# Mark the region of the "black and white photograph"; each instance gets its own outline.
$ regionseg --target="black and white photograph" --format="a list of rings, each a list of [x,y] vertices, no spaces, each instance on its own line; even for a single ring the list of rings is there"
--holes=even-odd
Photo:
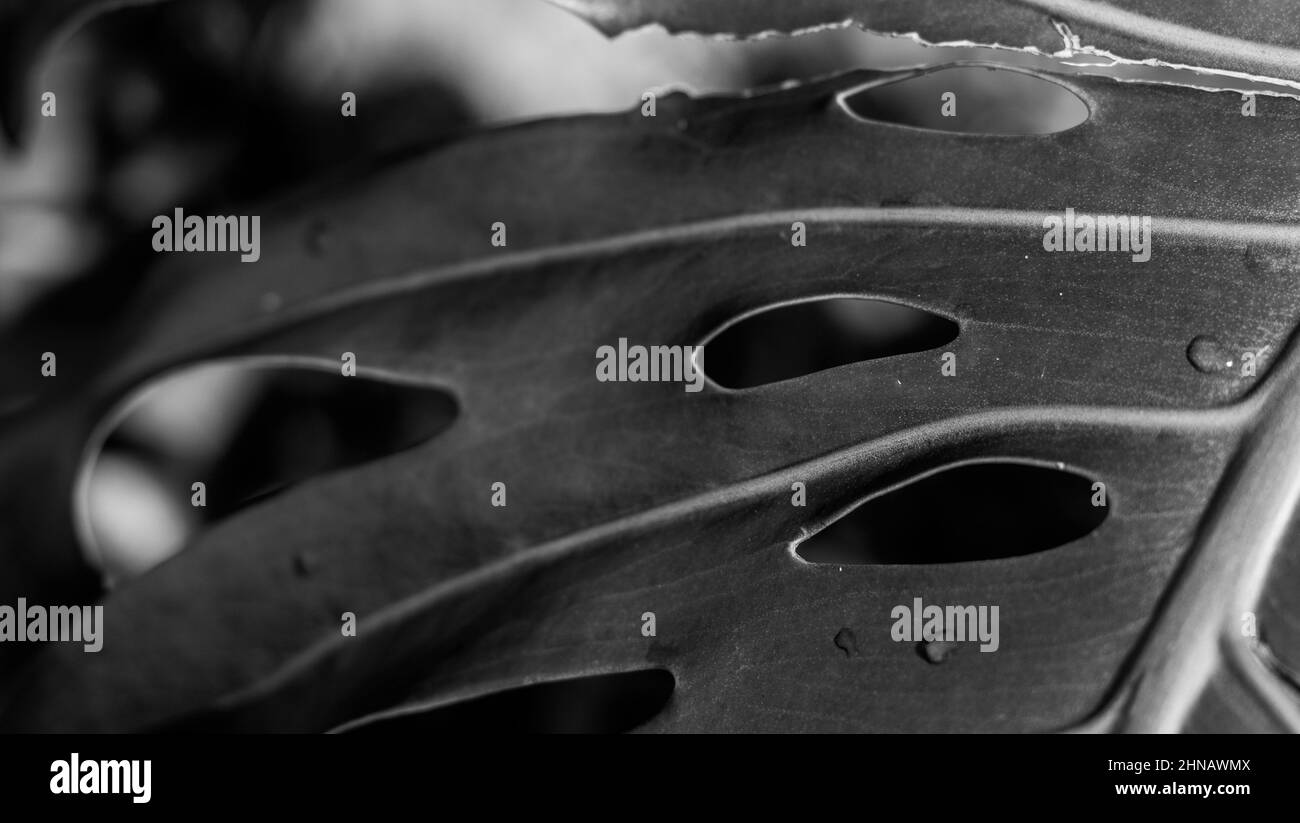
[[[290,750],[374,762],[443,738],[568,734],[941,734],[994,775],[962,738],[1013,735],[1018,766],[1084,799],[1123,805],[1122,794],[1179,795],[1237,809],[1272,763],[1256,735],[1300,730],[1300,3],[1267,0],[0,0],[0,730],[38,745],[7,781],[54,809],[187,803],[164,766],[222,736],[232,768],[257,773]]]

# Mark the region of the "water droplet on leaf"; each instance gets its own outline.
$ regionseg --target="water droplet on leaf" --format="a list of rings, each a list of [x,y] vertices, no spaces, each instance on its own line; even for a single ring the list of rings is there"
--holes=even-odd
[[[282,302],[280,295],[274,292],[269,292],[262,295],[259,303],[261,310],[268,313],[278,310]]]
[[[923,659],[932,664],[939,664],[944,662],[958,650],[958,643],[950,641],[922,641],[917,644],[917,651]]]
[[[317,256],[325,254],[331,245],[331,234],[328,224],[323,221],[317,220],[308,226],[306,237],[306,247],[311,254]]]
[[[1221,342],[1212,336],[1204,335],[1199,335],[1192,340],[1187,349],[1187,357],[1190,363],[1199,371],[1210,374],[1223,372],[1233,367],[1233,355]]]

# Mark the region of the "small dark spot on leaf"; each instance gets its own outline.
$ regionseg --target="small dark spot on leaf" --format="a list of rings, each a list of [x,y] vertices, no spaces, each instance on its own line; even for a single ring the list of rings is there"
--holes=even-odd
[[[294,558],[294,569],[297,574],[304,577],[311,575],[316,569],[318,562],[314,554],[309,551],[299,551]]]
[[[328,224],[322,220],[315,220],[309,224],[306,234],[306,247],[313,256],[321,256],[328,252],[332,243],[331,231]]]
[[[851,629],[847,627],[843,627],[837,633],[834,638],[834,643],[839,649],[843,651],[846,657],[852,657],[857,656],[859,652],[855,635]]]
[[[662,666],[677,658],[679,654],[679,649],[675,644],[663,642],[659,640],[655,639],[650,644],[647,650],[646,657],[647,662],[656,665]]]

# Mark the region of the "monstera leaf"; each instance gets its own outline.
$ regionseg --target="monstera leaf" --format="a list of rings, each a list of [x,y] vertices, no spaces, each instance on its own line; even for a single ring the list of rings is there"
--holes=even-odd
[[[885,33],[916,34],[928,42],[970,42],[1054,52],[1066,47],[1131,60],[1153,60],[1300,80],[1300,28],[1289,2],[1275,0],[1253,3],[1246,11],[1228,0],[1188,4],[1156,0],[1118,0],[1109,3],[1086,0],[849,0],[800,0],[784,3],[755,3],[742,0],[629,0],[551,0],[585,17],[609,35],[656,23],[671,31],[746,36],[847,24]]]
[[[104,649],[4,643],[2,726],[12,729],[436,729],[448,709],[501,694],[584,677],[652,674],[656,705],[637,721],[644,730],[1034,731],[1296,729],[1300,640],[1292,518],[1300,491],[1300,369],[1290,340],[1300,311],[1297,104],[1270,100],[1244,118],[1239,98],[1191,89],[1013,72],[1078,96],[1087,120],[1056,134],[1006,135],[920,129],[874,118],[863,102],[883,86],[920,81],[928,70],[864,71],[737,96],[660,98],[656,112],[564,118],[486,131],[360,176],[247,209],[262,218],[262,258],[175,255],[164,259],[75,386],[61,378],[6,416],[0,440],[0,598],[76,602],[100,591],[69,512],[83,455],[123,397],[150,380],[202,362],[291,363],[337,371],[342,354],[354,353],[359,377],[404,393],[440,396],[453,418],[410,448],[313,477],[232,513],[170,561],[104,595]],[[1182,62],[1190,55],[1294,76],[1292,24],[1273,3],[1260,18],[1168,4],[838,3],[642,3],[571,3],[611,32],[655,20],[675,29],[747,33],[853,19],[874,28],[1047,47],[1045,17],[1060,15],[1087,42]],[[793,338],[722,342],[765,315],[847,297],[907,307],[939,336],[738,385],[721,377],[735,356],[835,344],[831,319]],[[890,635],[896,607],[923,602],[998,605],[1002,629],[996,653],[900,641]],[[671,382],[600,382],[597,351],[619,342],[705,347],[702,391]],[[1046,251],[1044,225],[1064,213],[1150,217],[1150,254]],[[817,548],[868,533],[871,552]],[[1233,37],[1259,41],[1250,52],[1220,48]],[[355,637],[340,633],[340,614],[357,616]]]

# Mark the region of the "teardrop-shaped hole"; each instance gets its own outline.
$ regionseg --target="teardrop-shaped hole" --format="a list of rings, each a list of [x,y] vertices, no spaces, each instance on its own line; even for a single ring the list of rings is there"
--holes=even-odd
[[[857,118],[936,131],[991,135],[1038,135],[1062,132],[1086,121],[1089,115],[1088,106],[1075,92],[1060,84],[1026,72],[999,68],[964,66],[946,68],[842,94],[838,100],[844,109]]]
[[[198,530],[256,501],[315,476],[376,459],[425,443],[448,428],[458,414],[455,398],[442,388],[343,372],[343,367],[248,360],[204,363],[161,376],[136,390],[114,411],[92,439],[78,482],[77,521],[87,559],[104,573],[107,584],[137,576],[180,550]]]
[[[1103,523],[1109,511],[1105,487],[1076,472],[1036,463],[1013,461],[982,461],[955,465],[927,475],[869,499],[796,547],[797,554],[807,562],[840,565],[884,564],[889,565],[955,563],[1022,556],[1051,549],[1086,536]]]
[[[704,342],[704,374],[722,387],[743,389],[781,381],[856,362],[932,349],[953,341],[960,331],[956,322],[938,314],[889,301],[858,297],[827,297],[777,305],[748,314],[724,326]]]
[[[421,736],[444,734],[592,733],[601,734],[628,732],[649,721],[663,709],[675,690],[675,677],[663,668],[577,677],[530,684],[428,709],[394,715],[345,727],[340,730],[350,733],[416,734]]]

